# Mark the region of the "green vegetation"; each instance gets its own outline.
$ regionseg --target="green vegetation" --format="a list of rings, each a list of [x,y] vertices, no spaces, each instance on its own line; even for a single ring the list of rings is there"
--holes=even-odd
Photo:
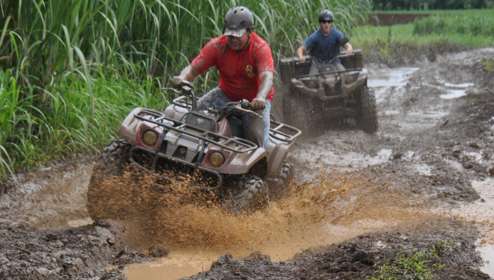
[[[485,47],[494,45],[494,10],[465,10],[463,11],[434,11],[431,16],[419,19],[413,23],[388,26],[361,26],[356,28],[353,33],[352,41],[356,46],[364,49],[376,47],[382,49],[384,53],[397,44],[403,44],[415,46],[421,46],[439,44],[447,44],[456,45],[467,48]]]
[[[494,4],[494,0],[372,0],[374,9],[383,10],[399,10],[422,9],[464,9],[481,8],[492,7]]]
[[[214,0],[194,1],[168,0],[72,0],[69,5],[65,0],[20,0],[0,2],[0,177],[22,168],[29,168],[51,159],[75,153],[97,150],[109,140],[118,128],[118,122],[135,106],[161,108],[167,103],[166,84],[163,79],[178,72],[208,39],[221,33],[223,17],[228,8],[240,4],[237,0],[223,1]],[[348,31],[359,21],[363,21],[371,6],[370,1],[317,0],[281,0],[259,1],[250,0],[240,2],[250,8],[256,13],[256,30],[271,43],[276,57],[292,52],[304,37],[315,28],[317,15],[322,7],[331,7],[338,18],[338,26]],[[198,83],[200,92],[208,88],[214,75],[208,75]]]
[[[123,77],[118,74],[93,73],[90,83],[81,78],[78,73],[66,73],[62,82],[49,85],[40,92],[28,88],[22,92],[13,75],[8,72],[0,72],[0,122],[2,129],[0,136],[0,151],[1,155],[0,168],[4,172],[12,172],[19,167],[30,167],[62,155],[76,154],[86,151],[94,151],[106,143],[109,137],[118,128],[118,124],[131,108],[138,104],[142,106],[155,107],[163,106],[166,97],[156,90],[151,79],[144,80],[137,82]]]
[[[433,34],[446,34],[450,35],[455,34],[459,34],[467,36],[491,37],[494,42],[494,10],[478,10],[476,11],[472,11],[461,13],[447,12],[424,18],[416,21],[414,25],[413,33],[418,35]]]
[[[401,254],[395,259],[380,266],[374,276],[371,277],[370,280],[396,280],[400,279],[421,280],[429,280],[433,279],[434,272],[442,269],[445,265],[441,263],[440,255],[452,245],[448,242],[439,242],[431,248],[420,250],[410,254]]]

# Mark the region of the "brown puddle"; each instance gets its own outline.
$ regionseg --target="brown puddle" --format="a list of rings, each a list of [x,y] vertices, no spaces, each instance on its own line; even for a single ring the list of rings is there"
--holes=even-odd
[[[15,191],[13,191],[0,199],[0,208],[2,208],[2,214],[12,220],[25,222],[38,229],[54,229],[70,227],[76,227],[92,223],[88,216],[86,209],[86,197],[87,187],[92,171],[92,163],[82,163],[80,164],[59,166],[55,168],[50,168],[26,175]]]
[[[414,224],[428,219],[427,215],[406,207],[406,199],[391,193],[383,186],[374,186],[365,178],[342,176],[338,177],[320,177],[318,182],[298,186],[285,198],[271,204],[269,208],[254,213],[250,215],[233,216],[218,208],[207,208],[194,205],[181,205],[171,211],[169,207],[156,210],[147,219],[153,223],[141,223],[127,235],[128,243],[144,250],[158,244],[168,249],[170,253],[167,257],[159,259],[151,263],[129,265],[126,270],[126,275],[129,280],[146,279],[178,279],[209,270],[211,263],[223,255],[230,254],[236,257],[244,257],[254,252],[259,252],[270,256],[273,261],[281,261],[291,259],[296,254],[306,249],[341,242],[365,233],[387,230],[404,225]],[[386,200],[382,199],[382,193],[386,193]]]

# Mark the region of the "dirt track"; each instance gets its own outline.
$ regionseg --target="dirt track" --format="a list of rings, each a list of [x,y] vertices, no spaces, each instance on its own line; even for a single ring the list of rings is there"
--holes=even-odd
[[[125,265],[147,261],[170,254],[160,262],[185,261],[205,250],[211,250],[206,262],[230,251],[235,257],[225,256],[218,259],[209,271],[196,275],[191,279],[364,279],[378,274],[383,265],[392,266],[402,256],[412,256],[418,252],[434,252],[427,261],[435,279],[490,279],[480,271],[482,260],[476,249],[479,241],[485,249],[494,244],[494,221],[492,193],[494,170],[494,74],[484,71],[481,58],[494,57],[494,49],[483,49],[438,57],[434,63],[423,62],[408,68],[389,69],[382,65],[369,64],[370,84],[377,98],[380,126],[377,135],[372,136],[356,130],[336,130],[298,144],[291,157],[297,166],[297,189],[305,188],[304,192],[295,192],[268,209],[251,217],[227,217],[220,213],[190,210],[176,215],[188,217],[187,222],[179,219],[176,225],[186,225],[192,234],[181,233],[181,239],[135,245],[128,237],[133,231],[124,225],[88,225],[84,194],[91,169],[91,160],[72,165],[61,164],[19,177],[19,185],[0,197],[0,279],[123,279]],[[145,266],[126,268],[129,279],[171,276],[172,270],[151,271]],[[173,271],[182,276],[191,275],[208,268],[191,266],[179,271],[175,265]],[[272,257],[256,254],[242,258],[257,250]],[[198,227],[208,224],[209,230],[200,231]],[[185,240],[190,246],[185,250],[181,250]],[[202,247],[204,239],[212,243]]]

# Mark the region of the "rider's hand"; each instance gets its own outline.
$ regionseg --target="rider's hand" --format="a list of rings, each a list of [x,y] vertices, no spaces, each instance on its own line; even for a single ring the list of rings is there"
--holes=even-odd
[[[250,102],[251,108],[251,109],[255,111],[257,110],[261,110],[265,108],[265,100],[260,98],[255,98]]]
[[[180,76],[173,76],[170,80],[171,84],[174,86],[180,86],[184,81],[184,79]]]
[[[300,58],[299,56],[299,63],[304,63],[305,61],[305,56],[301,56]]]

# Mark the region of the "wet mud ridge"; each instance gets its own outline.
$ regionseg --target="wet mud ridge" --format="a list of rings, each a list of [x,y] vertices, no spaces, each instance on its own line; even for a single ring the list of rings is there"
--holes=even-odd
[[[363,235],[343,243],[306,251],[295,256],[292,260],[285,262],[272,262],[268,256],[255,253],[241,260],[235,260],[229,255],[223,256],[212,265],[211,270],[186,279],[368,279],[372,277],[376,279],[430,279],[420,277],[426,275],[409,268],[404,261],[400,263],[399,259],[408,261],[412,265],[423,265],[424,270],[429,270],[430,275],[434,274],[437,279],[491,279],[486,275],[473,268],[480,260],[478,256],[470,253],[474,251],[474,245],[471,241],[475,236],[475,232],[470,232],[464,226],[448,223],[443,231],[432,231],[426,228],[410,230],[405,232],[393,232],[382,234]],[[376,267],[387,267],[387,271],[376,271]],[[385,275],[387,278],[378,278]]]
[[[433,63],[423,62],[412,67],[392,68],[373,64],[369,68],[369,86],[377,100],[380,130],[374,136],[355,130],[336,129],[298,144],[290,157],[296,168],[295,181],[292,192],[266,209],[247,216],[229,216],[219,210],[192,204],[173,209],[160,209],[159,205],[142,215],[147,220],[146,228],[133,227],[121,221],[95,224],[88,217],[86,206],[87,186],[92,168],[91,161],[45,168],[29,174],[19,176],[16,184],[0,195],[0,279],[341,279],[490,279],[494,272],[492,256],[480,254],[484,248],[494,248],[494,91],[494,72],[486,66],[485,59],[494,57],[494,49],[481,49],[437,57]],[[129,182],[120,182],[115,189],[130,187]],[[144,269],[134,266],[143,262]]]
[[[118,279],[125,265],[136,262],[149,260],[149,258],[132,250],[128,250],[125,246],[118,244],[117,235],[109,226],[86,226],[68,230],[58,231],[44,230],[40,231],[26,226],[8,226],[3,220],[0,225],[0,279],[107,279]]]

